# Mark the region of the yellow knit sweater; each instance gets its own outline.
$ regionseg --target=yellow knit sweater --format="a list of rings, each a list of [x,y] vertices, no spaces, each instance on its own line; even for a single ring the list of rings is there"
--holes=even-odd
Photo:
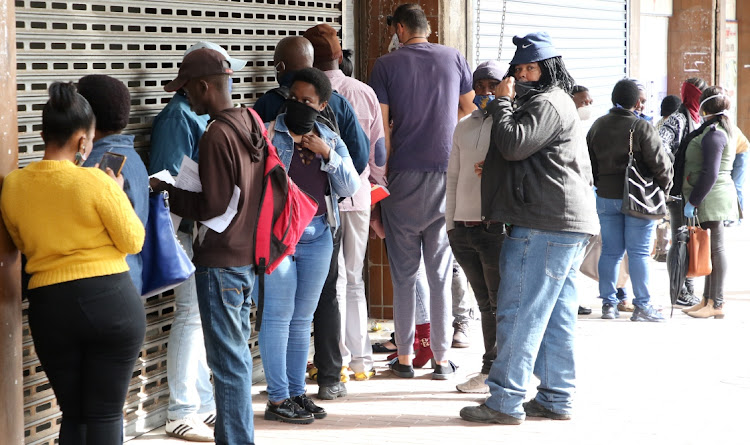
[[[33,288],[80,279],[121,273],[129,270],[125,258],[126,254],[140,253],[144,240],[145,232],[126,195],[111,178],[99,169],[78,167],[69,161],[42,160],[10,173],[3,182],[0,200],[0,212],[14,244],[27,256],[26,272],[32,275],[28,288]]]

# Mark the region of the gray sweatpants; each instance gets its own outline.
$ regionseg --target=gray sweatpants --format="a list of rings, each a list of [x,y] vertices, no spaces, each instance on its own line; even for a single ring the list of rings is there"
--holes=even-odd
[[[408,171],[388,174],[388,185],[391,195],[381,203],[382,217],[386,234],[387,249],[393,286],[395,336],[399,355],[413,354],[415,311],[415,286],[422,253],[424,257],[425,270],[430,296],[431,348],[437,361],[446,361],[452,338],[452,308],[451,287],[453,259],[445,229],[445,200],[446,174],[442,172],[418,172]]]

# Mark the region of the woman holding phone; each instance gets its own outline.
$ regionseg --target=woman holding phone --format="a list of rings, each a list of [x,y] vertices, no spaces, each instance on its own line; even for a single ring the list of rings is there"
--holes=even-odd
[[[139,294],[129,276],[125,255],[139,253],[144,240],[144,228],[123,190],[123,178],[96,168],[79,168],[92,149],[95,117],[89,104],[76,90],[74,84],[56,82],[49,87],[49,98],[42,113],[42,137],[45,143],[44,159],[11,173],[4,179],[0,204],[3,220],[14,243],[27,257],[26,271],[31,275],[29,286],[29,323],[36,352],[53,388],[62,412],[59,444],[122,444],[122,410],[131,376],[145,335],[145,314]]]

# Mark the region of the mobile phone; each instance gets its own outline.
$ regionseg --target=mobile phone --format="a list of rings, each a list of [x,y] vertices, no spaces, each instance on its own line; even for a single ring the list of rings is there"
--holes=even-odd
[[[109,167],[114,172],[115,176],[119,176],[126,160],[126,156],[116,153],[106,151],[99,162],[99,168],[104,171]]]

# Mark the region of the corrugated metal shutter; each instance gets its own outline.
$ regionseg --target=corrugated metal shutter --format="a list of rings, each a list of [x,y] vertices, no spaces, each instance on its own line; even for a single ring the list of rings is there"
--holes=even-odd
[[[275,43],[284,36],[301,34],[307,28],[319,23],[327,23],[340,30],[342,19],[342,1],[261,0],[103,1],[16,0],[17,28],[19,162],[22,167],[43,155],[43,144],[39,136],[42,108],[47,99],[47,88],[53,81],[75,81],[84,75],[93,73],[113,75],[127,84],[132,96],[130,123],[125,132],[136,135],[136,147],[146,160],[152,120],[172,96],[161,87],[176,75],[184,50],[198,40],[209,40],[224,46],[233,57],[249,60],[247,67],[233,76],[233,101],[250,105],[267,90],[276,85],[272,60]],[[173,297],[170,293],[144,300],[148,324],[144,346],[133,376],[124,411],[127,435],[133,435],[150,429],[164,420],[169,397],[166,379],[166,344],[174,309]],[[24,327],[24,406],[27,444],[51,444],[55,442],[60,421],[60,415],[54,395],[35,355],[27,323]],[[249,340],[256,362],[256,377],[263,374],[258,358],[257,335]]]
[[[514,35],[524,35],[536,31],[545,31],[549,33],[556,47],[561,53],[566,66],[578,84],[586,86],[592,94],[597,111],[602,114],[611,107],[610,95],[614,84],[627,75],[627,0],[580,0],[573,2],[558,0],[508,0],[503,41],[501,62],[509,63],[515,51],[512,39]],[[497,58],[503,6],[503,0],[475,0],[478,5],[476,21],[479,33],[476,43],[478,56],[474,63]]]

